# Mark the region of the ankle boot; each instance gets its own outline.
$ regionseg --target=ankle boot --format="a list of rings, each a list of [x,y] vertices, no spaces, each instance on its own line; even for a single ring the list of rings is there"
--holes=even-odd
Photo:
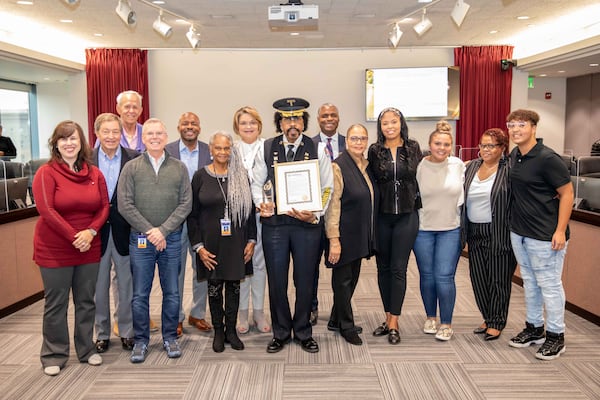
[[[240,334],[244,334],[248,333],[249,329],[249,325],[248,321],[249,309],[243,310],[240,309],[238,312],[238,321],[237,330]]]
[[[229,343],[234,350],[243,350],[244,348],[244,344],[239,338],[235,329],[227,327],[225,333],[225,343]]]
[[[271,331],[271,327],[266,319],[264,312],[261,308],[261,310],[254,309],[253,312],[253,317],[254,321],[259,332],[263,333],[267,333]]]
[[[225,335],[224,331],[222,327],[219,328],[215,327],[214,331],[215,331],[214,335],[213,344],[213,351],[219,353],[224,351],[225,347],[224,345],[225,341]]]

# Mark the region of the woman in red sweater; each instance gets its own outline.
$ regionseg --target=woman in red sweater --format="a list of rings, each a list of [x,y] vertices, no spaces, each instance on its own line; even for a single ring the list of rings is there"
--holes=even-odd
[[[95,309],[94,295],[101,252],[100,239],[96,235],[108,217],[109,211],[108,193],[105,180],[100,170],[88,162],[91,153],[80,125],[72,121],[63,121],[57,125],[49,142],[51,154],[49,162],[38,169],[33,181],[33,192],[40,217],[36,225],[34,236],[34,260],[39,266],[44,286],[45,298],[41,360],[45,374],[53,376],[59,374],[69,358],[69,331],[67,323],[67,314],[70,290],[72,290],[75,310],[74,342],[78,359],[91,365],[100,365],[103,359],[95,351],[93,336]]]

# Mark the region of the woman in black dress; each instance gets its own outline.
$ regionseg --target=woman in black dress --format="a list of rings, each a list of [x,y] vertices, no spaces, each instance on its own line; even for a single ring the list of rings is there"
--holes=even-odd
[[[208,296],[212,322],[215,330],[213,349],[216,353],[224,351],[224,343],[229,343],[234,350],[243,350],[244,345],[237,335],[235,327],[238,313],[240,280],[245,277],[245,265],[252,257],[256,240],[256,226],[248,176],[238,152],[233,146],[233,139],[231,135],[219,130],[211,136],[209,144],[213,162],[196,172],[192,180],[193,208],[187,220],[189,237],[197,256],[198,266],[204,265],[205,268],[197,268],[197,280],[208,279]],[[225,301],[223,297],[223,288],[225,288]]]

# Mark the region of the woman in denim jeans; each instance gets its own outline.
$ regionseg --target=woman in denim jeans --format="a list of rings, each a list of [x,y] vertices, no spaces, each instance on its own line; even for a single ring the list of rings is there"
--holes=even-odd
[[[429,141],[431,154],[423,159],[417,169],[417,178],[423,207],[419,211],[419,231],[413,248],[420,274],[420,284],[421,294],[427,316],[423,329],[425,333],[434,334],[437,340],[449,341],[453,334],[451,324],[456,295],[455,274],[461,249],[460,242],[460,211],[463,201],[464,164],[461,160],[451,155],[453,143],[450,124],[443,120],[437,123],[435,131],[430,134]],[[436,322],[438,303],[440,310],[440,325]]]

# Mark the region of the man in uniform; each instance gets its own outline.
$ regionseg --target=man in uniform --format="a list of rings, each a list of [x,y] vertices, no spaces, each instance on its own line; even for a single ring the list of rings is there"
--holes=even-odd
[[[313,292],[313,285],[323,225],[322,217],[328,205],[333,188],[333,178],[331,162],[325,151],[325,144],[315,145],[311,138],[303,134],[308,124],[308,102],[300,98],[287,98],[276,101],[273,105],[276,110],[274,119],[277,132],[281,134],[264,142],[264,151],[257,154],[253,170],[254,179],[252,189],[254,201],[260,208],[264,250],[269,287],[269,293],[273,338],[267,347],[267,352],[274,353],[281,351],[292,338],[307,352],[314,353],[319,351],[318,343],[312,338],[312,326],[309,321]],[[272,201],[264,201],[263,196],[264,185],[269,181],[276,184],[274,172],[274,164],[304,160],[318,160],[321,189],[322,211],[293,210],[279,216],[276,209],[275,189]],[[287,295],[290,254],[293,260],[293,279],[296,291],[296,299],[293,316]]]

